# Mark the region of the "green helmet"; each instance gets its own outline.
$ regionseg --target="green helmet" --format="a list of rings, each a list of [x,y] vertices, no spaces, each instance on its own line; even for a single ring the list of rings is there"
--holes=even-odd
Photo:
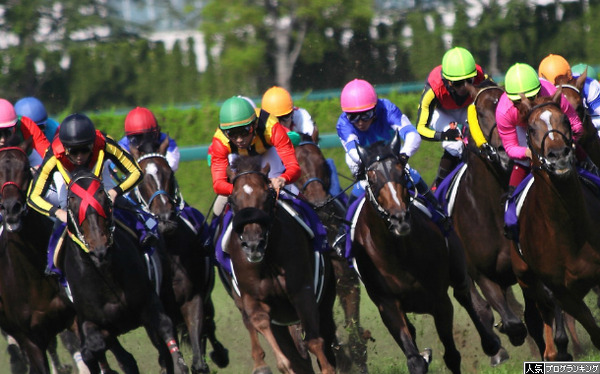
[[[220,123],[219,128],[222,130],[226,130],[247,125],[253,122],[256,118],[256,114],[254,109],[248,101],[238,96],[234,96],[226,100],[222,105],[220,109]]]
[[[586,64],[580,63],[571,68],[573,74],[578,75],[582,75],[585,70],[587,67],[587,77],[589,77],[596,80],[598,79],[598,75],[595,69],[591,66]]]
[[[520,98],[519,94],[522,93],[527,97],[533,97],[540,91],[541,85],[537,72],[530,65],[522,63],[517,63],[510,67],[505,76],[505,88],[508,98],[512,100],[519,100]]]
[[[442,60],[442,74],[445,79],[452,81],[457,81],[467,79],[476,76],[477,73],[475,61],[471,53],[467,50],[460,47],[454,47],[445,53]]]

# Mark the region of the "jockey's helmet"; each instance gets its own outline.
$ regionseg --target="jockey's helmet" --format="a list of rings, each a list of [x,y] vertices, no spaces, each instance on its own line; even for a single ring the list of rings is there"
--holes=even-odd
[[[221,106],[219,118],[220,122],[219,127],[221,130],[225,130],[248,125],[257,119],[255,110],[249,102],[243,98],[238,96],[234,96],[226,100]]]
[[[137,107],[128,113],[125,119],[125,134],[126,136],[158,131],[158,126],[156,118],[152,112],[148,109],[143,107]]]
[[[48,118],[47,112],[42,102],[38,99],[34,97],[24,97],[16,102],[14,108],[18,116],[24,116],[29,118],[35,122],[39,126],[45,125]]]
[[[597,80],[598,79],[598,75],[596,70],[591,66],[583,63],[579,63],[571,67],[571,69],[572,73],[578,75],[578,76],[582,74],[585,70],[587,67],[587,77]]]
[[[8,100],[4,99],[0,99],[0,128],[6,128],[14,126],[17,122],[18,118],[14,108],[12,104]]]
[[[354,79],[345,85],[341,93],[341,108],[344,112],[349,113],[365,112],[375,107],[377,103],[378,97],[373,86],[367,81],[359,79]]]
[[[523,63],[517,63],[510,67],[505,76],[505,88],[507,96],[511,100],[521,100],[519,94],[521,93],[525,95],[525,97],[534,97],[540,91],[541,85],[537,73],[530,65]]]
[[[293,102],[292,98],[290,94],[286,89],[277,86],[273,86],[265,92],[263,96],[261,105],[262,109],[274,116],[279,117],[284,116],[292,112],[294,108]]]
[[[68,116],[63,120],[59,128],[59,138],[64,147],[68,148],[89,145],[94,143],[96,136],[95,126],[94,125],[90,118],[83,114],[76,113]]]
[[[454,47],[445,53],[442,60],[442,76],[449,81],[459,81],[474,77],[477,75],[475,60],[470,52],[464,48],[460,47]]]
[[[547,80],[553,84],[556,84],[556,77],[565,75],[570,80],[572,77],[571,67],[565,58],[559,55],[550,54],[541,61],[538,69],[539,77]]]

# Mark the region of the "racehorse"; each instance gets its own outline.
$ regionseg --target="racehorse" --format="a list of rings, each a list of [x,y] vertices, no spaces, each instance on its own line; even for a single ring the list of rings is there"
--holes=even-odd
[[[301,176],[295,183],[302,195],[315,209],[328,232],[328,241],[332,246],[340,230],[344,226],[345,206],[337,199],[333,199],[329,193],[330,184],[329,167],[318,145],[314,143],[310,137],[306,136],[295,148],[296,156],[302,172]],[[354,363],[362,373],[367,373],[367,353],[365,337],[370,335],[370,331],[363,331],[359,321],[360,289],[358,277],[355,271],[349,267],[349,263],[342,254],[335,250],[327,252],[330,256],[336,279],[336,292],[343,310],[345,319],[345,328],[349,336],[349,357],[344,357],[338,353],[337,358],[337,369],[342,373],[350,370],[342,366],[345,360],[348,364]]]
[[[53,225],[51,220],[35,211],[27,209],[26,192],[31,180],[29,161],[23,149],[19,147],[0,148],[0,210],[3,218],[0,233],[0,327],[15,338],[21,349],[27,355],[31,373],[49,373],[50,369],[46,356],[46,351],[50,345],[56,345],[56,334],[73,325],[75,312],[63,288],[59,286],[57,280],[44,274],[46,263],[46,252]]]
[[[456,231],[464,246],[470,276],[479,286],[485,298],[499,314],[501,319],[499,326],[500,332],[507,334],[512,344],[516,346],[522,345],[527,335],[527,330],[524,324],[510,307],[506,294],[516,282],[511,263],[511,241],[503,235],[504,217],[504,203],[508,188],[508,183],[512,168],[512,163],[503,147],[497,131],[495,113],[497,104],[504,90],[495,83],[488,80],[478,86],[468,85],[474,103],[475,113],[469,113],[470,124],[466,149],[466,166],[459,181],[454,200],[449,202],[453,208],[450,212]],[[493,325],[493,315],[490,310],[485,317],[488,324]],[[474,131],[479,136],[473,136]]]
[[[233,184],[233,191],[229,199],[233,215],[232,233],[226,249],[230,256],[233,275],[228,277],[236,291],[232,292],[251,338],[254,363],[254,373],[266,373],[270,372],[264,361],[264,352],[258,343],[257,330],[265,337],[274,352],[279,370],[283,372],[313,373],[311,360],[304,352],[305,348],[315,355],[323,373],[335,373],[335,359],[332,346],[335,342],[335,327],[332,310],[335,297],[335,289],[332,271],[328,258],[314,251],[312,243],[305,229],[286,210],[286,206],[279,202],[276,192],[269,188],[269,164],[261,169],[261,157],[238,157],[228,170],[228,175]],[[298,341],[299,333],[292,337],[287,326],[299,324],[304,332],[304,343]],[[317,282],[319,273],[321,282]]]
[[[105,362],[105,353],[108,348],[116,355],[119,363],[125,372],[138,373],[138,367],[133,357],[120,346],[117,336],[140,326],[144,326],[152,343],[166,362],[166,372],[187,373],[188,369],[176,343],[172,322],[166,314],[147,274],[138,239],[130,229],[113,218],[112,203],[99,178],[88,170],[81,169],[75,171],[70,177],[67,196],[67,234],[63,248],[57,262],[70,286],[76,311],[82,346],[82,356],[91,373],[100,373],[99,363]]]
[[[467,311],[479,333],[484,352],[490,356],[498,354],[501,348],[499,339],[488,326],[484,326],[474,308],[470,294],[472,283],[466,272],[466,266],[462,247],[458,236],[451,230],[445,234],[433,221],[429,213],[420,209],[411,201],[409,187],[410,177],[398,155],[401,143],[397,133],[389,145],[378,141],[367,148],[357,147],[367,180],[366,195],[352,224],[354,234],[352,250],[356,268],[371,299],[377,307],[384,323],[393,337],[406,355],[409,373],[422,373],[427,371],[429,360],[420,354],[415,341],[415,329],[405,314],[409,312],[432,314],[441,343],[445,346],[444,361],[452,373],[459,373],[461,357],[455,345],[453,334],[453,307],[447,292],[449,285],[454,286],[454,296]]]
[[[563,309],[581,323],[589,334],[594,345],[600,349],[600,330],[583,298],[593,286],[597,286],[600,281],[600,236],[596,228],[599,222],[600,201],[593,190],[582,183],[575,165],[574,145],[572,131],[568,120],[561,110],[559,104],[561,89],[551,98],[538,98],[532,103],[522,99],[520,113],[527,113],[527,134],[528,144],[533,156],[533,181],[522,204],[519,220],[519,245],[513,252],[513,268],[523,288],[537,298],[547,330],[551,330],[554,317],[561,318],[552,304],[546,308],[548,289]],[[567,335],[558,331],[555,339],[559,348],[558,356],[544,352],[544,358],[563,360],[572,358],[566,353]]]
[[[562,92],[576,111],[582,122],[583,128],[583,133],[578,141],[596,166],[600,166],[600,138],[597,130],[592,122],[591,118],[583,104],[583,99],[582,95],[587,75],[586,71],[578,77],[569,79],[565,76],[559,76],[556,80],[556,86],[562,88]]]
[[[210,355],[214,362],[222,368],[228,365],[228,352],[215,336],[214,308],[211,297],[211,293],[214,286],[214,268],[207,249],[202,241],[204,237],[205,223],[201,221],[199,229],[180,214],[185,204],[178,188],[174,174],[165,156],[168,138],[150,154],[132,147],[131,152],[144,173],[144,178],[131,195],[148,212],[158,219],[159,231],[165,242],[167,250],[164,256],[168,262],[163,268],[172,270],[166,273],[162,283],[161,298],[166,311],[176,325],[184,324],[188,332],[193,354],[192,373],[209,373],[209,368],[204,359],[206,352],[206,338],[210,340],[214,350]]]

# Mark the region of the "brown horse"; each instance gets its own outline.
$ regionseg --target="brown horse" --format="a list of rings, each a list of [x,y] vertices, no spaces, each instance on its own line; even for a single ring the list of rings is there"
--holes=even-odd
[[[335,327],[332,310],[335,297],[335,289],[331,265],[327,257],[315,253],[309,235],[278,200],[276,193],[269,187],[268,166],[261,170],[260,157],[240,157],[230,166],[229,177],[234,187],[229,200],[233,213],[233,231],[226,248],[231,258],[233,285],[240,293],[233,292],[236,304],[241,310],[244,322],[250,333],[252,344],[252,355],[254,359],[254,373],[266,373],[270,371],[264,362],[264,352],[257,341],[257,330],[265,337],[274,352],[279,370],[283,372],[313,373],[311,361],[302,351],[307,348],[315,356],[323,373],[335,373],[335,359],[332,347],[335,342]],[[299,323],[303,331],[306,348],[298,340],[298,335],[291,336],[287,326]],[[315,282],[318,278],[322,280],[321,286],[317,288]]]
[[[3,217],[0,238],[0,327],[15,338],[28,358],[31,373],[50,373],[46,354],[49,344],[56,344],[56,334],[73,325],[75,312],[63,289],[54,278],[46,276],[44,272],[46,265],[46,252],[53,225],[51,220],[35,211],[27,209],[26,192],[31,180],[31,174],[28,159],[23,149],[16,147],[0,148],[0,195],[1,201],[0,210]]]
[[[501,348],[499,339],[488,326],[484,326],[472,303],[471,294],[472,281],[467,275],[463,248],[457,235],[451,230],[446,236],[434,222],[429,214],[412,203],[409,189],[410,175],[399,157],[400,139],[397,133],[389,145],[378,142],[366,148],[357,147],[367,178],[366,197],[356,220],[352,251],[357,269],[368,293],[380,312],[382,320],[406,356],[409,373],[422,373],[427,371],[429,361],[420,354],[415,341],[415,329],[405,314],[409,312],[432,314],[439,337],[445,348],[444,361],[451,372],[459,374],[461,357],[455,345],[453,334],[453,307],[448,294],[448,286],[454,286],[454,296],[467,311],[479,333],[484,352],[490,356],[498,354]]]
[[[73,173],[67,194],[68,230],[61,256],[57,262],[63,271],[70,286],[77,315],[77,321],[81,334],[82,356],[91,373],[100,373],[99,363],[105,362],[105,351],[110,348],[117,356],[120,364],[125,372],[138,373],[136,361],[120,345],[116,337],[138,327],[144,326],[152,343],[161,357],[166,359],[166,373],[187,373],[188,369],[176,343],[172,322],[166,314],[148,276],[137,237],[128,227],[114,219],[112,203],[102,184],[101,180],[88,170],[80,169]]]
[[[326,161],[319,147],[309,138],[302,141],[299,145],[295,146],[295,151],[302,173],[296,184],[303,196],[313,205],[321,220],[328,230],[328,242],[333,244],[340,229],[344,227],[345,207],[338,199],[333,199],[329,192],[330,182],[329,169]],[[369,331],[363,331],[359,321],[360,289],[358,277],[355,271],[351,269],[348,262],[343,255],[344,247],[341,251],[335,250],[329,251],[336,279],[336,291],[344,313],[345,321],[345,328],[349,336],[349,356],[337,354],[337,369],[341,372],[348,372],[353,361],[361,373],[368,372],[366,361],[367,361],[366,337],[371,336]]]
[[[557,77],[556,82],[557,87],[562,87],[562,92],[576,111],[582,121],[583,129],[583,133],[577,143],[581,145],[596,166],[600,166],[600,138],[597,130],[593,124],[591,118],[584,105],[582,96],[584,84],[587,77],[587,71],[578,77],[569,79],[565,76],[561,76]]]
[[[478,87],[470,86],[471,95],[474,99],[477,119],[470,127],[472,131],[476,131],[477,122],[486,143],[478,148],[474,136],[469,131],[466,158],[466,167],[462,176],[454,199],[451,203],[454,209],[450,211],[456,230],[464,245],[469,274],[479,286],[485,298],[499,314],[501,319],[499,326],[500,332],[507,334],[512,344],[516,346],[522,345],[527,335],[527,330],[524,324],[511,308],[507,296],[510,289],[516,282],[511,263],[511,242],[503,235],[504,217],[504,203],[508,188],[508,182],[512,168],[512,164],[502,145],[496,126],[495,112],[498,101],[504,90],[491,81],[487,81]],[[486,315],[487,324],[493,325],[493,315],[490,310]]]
[[[556,307],[549,303],[548,289],[563,309],[581,323],[589,334],[594,345],[600,349],[600,330],[583,299],[590,289],[600,283],[600,235],[598,231],[600,202],[591,190],[581,183],[575,164],[574,146],[571,128],[567,118],[560,109],[559,103],[561,92],[560,88],[553,97],[538,98],[531,104],[526,100],[522,100],[520,112],[528,113],[527,124],[528,145],[533,155],[533,182],[522,205],[519,221],[519,247],[513,251],[513,268],[524,291],[535,297],[547,330],[551,330],[555,317],[560,319],[561,313],[556,312]],[[557,331],[556,341],[560,352],[544,352],[544,358],[561,360],[570,359],[570,355],[566,354],[567,336]],[[560,320],[555,323],[560,327]]]
[[[131,153],[137,160],[144,174],[143,180],[132,193],[133,199],[158,220],[159,231],[165,242],[166,252],[163,257],[167,260],[162,269],[171,269],[164,274],[161,292],[161,299],[167,313],[176,325],[183,325],[188,332],[193,354],[192,373],[206,373],[210,371],[204,358],[206,354],[206,341],[208,337],[215,350],[209,354],[214,362],[221,368],[228,365],[228,352],[215,336],[214,308],[211,297],[211,293],[214,286],[214,269],[209,253],[203,241],[206,228],[204,221],[199,224],[199,229],[182,215],[182,210],[187,208],[179,190],[174,174],[165,156],[168,137],[154,153],[143,153],[132,147]]]

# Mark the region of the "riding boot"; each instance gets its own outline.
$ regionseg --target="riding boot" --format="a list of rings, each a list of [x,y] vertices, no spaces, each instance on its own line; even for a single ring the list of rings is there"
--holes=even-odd
[[[440,203],[436,197],[435,197],[433,192],[429,189],[426,183],[421,179],[415,185],[417,192],[422,195],[438,214],[440,218],[440,224],[447,230],[450,224],[449,219]]]
[[[346,238],[347,232],[346,234],[346,229],[345,225],[340,225],[338,228],[338,232],[333,242],[332,247],[340,257],[344,257]]]
[[[508,201],[510,201],[513,196],[516,186],[513,186],[509,185],[507,193],[502,195],[504,197],[503,201],[504,207],[505,205],[505,211],[508,207]],[[505,237],[510,240],[514,240],[513,230],[504,222],[503,231]]]
[[[443,181],[454,169],[458,164],[460,162],[460,158],[456,157],[452,155],[446,151],[444,151],[438,169],[437,175],[435,180],[431,187],[431,190],[434,191],[440,186]]]

